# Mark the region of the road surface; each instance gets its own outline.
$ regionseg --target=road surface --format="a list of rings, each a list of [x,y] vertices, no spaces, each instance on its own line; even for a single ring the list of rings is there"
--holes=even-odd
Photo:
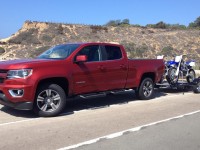
[[[15,110],[0,105],[0,134],[1,140],[0,145],[0,149],[12,150],[17,149],[23,150],[30,149],[45,150],[68,149],[72,148],[81,149],[139,149],[190,149],[199,149],[199,145],[200,117],[200,95],[189,92],[184,93],[180,92],[176,92],[168,90],[157,91],[155,99],[144,101],[136,99],[134,92],[129,91],[115,95],[110,95],[106,97],[95,98],[87,100],[81,99],[76,99],[68,103],[68,105],[64,113],[58,117],[46,118],[37,118],[32,112]]]

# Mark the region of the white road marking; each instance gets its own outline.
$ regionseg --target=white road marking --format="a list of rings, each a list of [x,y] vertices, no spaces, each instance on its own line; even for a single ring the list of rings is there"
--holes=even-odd
[[[4,123],[0,124],[0,126],[2,126],[14,124],[25,122],[37,120],[42,118],[31,118],[33,119],[28,119],[16,121]]]
[[[167,122],[172,120],[177,119],[183,118],[183,117],[192,115],[198,113],[200,113],[200,110],[196,110],[198,111],[191,112],[183,115],[181,115],[174,117],[162,120],[155,122],[154,122],[144,125],[136,127],[122,131],[108,135],[97,138],[87,141],[73,145],[65,147],[58,149],[59,150],[68,150],[80,147],[81,146],[82,146],[95,143],[101,140],[102,139],[110,139],[122,136],[124,133],[129,132],[135,132],[141,130],[142,128],[151,126],[161,123]]]

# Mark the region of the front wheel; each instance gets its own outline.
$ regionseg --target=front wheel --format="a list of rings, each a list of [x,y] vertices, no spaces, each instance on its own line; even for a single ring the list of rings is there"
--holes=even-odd
[[[167,74],[166,78],[168,82],[168,83],[172,85],[177,83],[179,78],[179,74],[177,77],[176,74],[177,68],[173,67],[168,70],[168,74]]]
[[[145,78],[140,85],[139,89],[137,90],[136,91],[136,95],[139,99],[143,100],[147,100],[152,98],[154,93],[154,84],[151,78]]]
[[[38,91],[37,91],[34,103],[34,107],[33,109],[35,113],[39,116],[44,117],[50,117],[55,116],[62,112],[64,108],[66,105],[66,95],[64,90],[63,89],[63,88],[56,84],[46,84],[44,85],[39,87]]]

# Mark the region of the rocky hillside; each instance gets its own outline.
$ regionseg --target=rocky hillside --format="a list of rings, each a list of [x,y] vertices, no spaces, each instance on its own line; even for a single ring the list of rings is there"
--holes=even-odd
[[[0,59],[6,60],[9,59],[26,58],[30,58],[34,57],[51,46],[62,43],[73,42],[117,42],[123,44],[127,49],[129,57],[136,58],[140,57],[145,58],[154,58],[158,55],[163,54],[171,58],[175,55],[187,54],[189,58],[194,59],[200,61],[200,30],[190,29],[181,30],[163,29],[158,29],[143,27],[135,27],[130,25],[126,26],[121,26],[117,27],[107,26],[82,25],[66,24],[62,24],[43,22],[36,22],[26,21],[20,30],[14,34],[10,38],[0,40]]]

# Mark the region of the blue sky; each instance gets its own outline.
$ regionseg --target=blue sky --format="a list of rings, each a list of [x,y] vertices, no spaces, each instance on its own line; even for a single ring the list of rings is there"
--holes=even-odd
[[[0,25],[0,39],[5,38],[18,31],[26,20],[37,21],[44,21],[66,23],[90,24],[103,25],[110,20],[125,19],[129,19],[131,24],[141,24],[139,25],[153,24],[162,21],[172,24],[176,24],[177,23],[187,25],[191,22],[193,22],[196,18],[200,16],[200,0],[34,0],[30,1],[26,0],[2,0],[0,3],[0,14],[1,18]]]

